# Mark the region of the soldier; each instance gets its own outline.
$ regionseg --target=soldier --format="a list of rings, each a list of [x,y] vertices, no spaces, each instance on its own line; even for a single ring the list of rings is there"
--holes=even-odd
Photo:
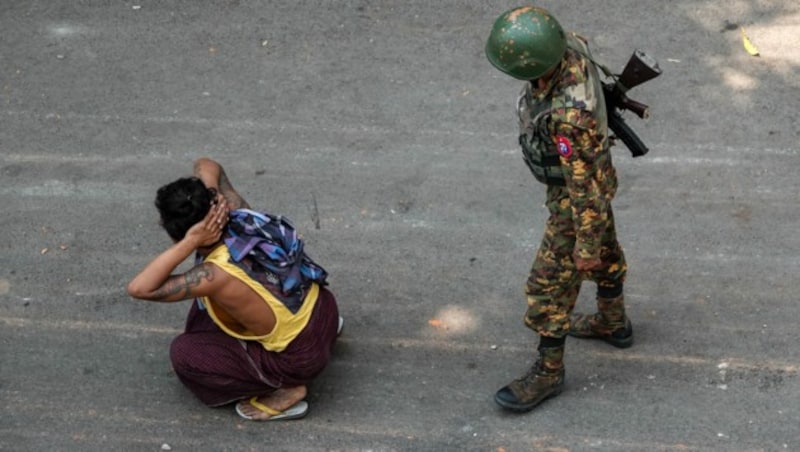
[[[486,46],[486,53],[491,64],[504,73],[526,82],[518,101],[521,145],[524,159],[538,181],[546,184],[549,215],[541,244],[531,268],[525,289],[528,306],[523,322],[539,335],[538,357],[528,373],[499,390],[494,398],[504,408],[519,412],[529,411],[546,399],[562,392],[564,381],[563,353],[566,336],[600,339],[616,347],[625,348],[633,344],[633,329],[625,313],[623,286],[627,268],[623,252],[617,240],[611,205],[617,186],[617,176],[611,158],[605,101],[600,77],[584,38],[572,33],[566,34],[554,17],[544,9],[530,6],[513,9],[502,14],[495,22]],[[591,280],[597,284],[597,312],[590,315],[572,313],[583,280]]]

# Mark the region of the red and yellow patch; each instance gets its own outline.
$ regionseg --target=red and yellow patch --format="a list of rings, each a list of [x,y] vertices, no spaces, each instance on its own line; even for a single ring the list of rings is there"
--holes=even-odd
[[[560,155],[566,158],[571,157],[573,152],[571,143],[569,139],[559,134],[556,138],[556,146],[558,151]]]

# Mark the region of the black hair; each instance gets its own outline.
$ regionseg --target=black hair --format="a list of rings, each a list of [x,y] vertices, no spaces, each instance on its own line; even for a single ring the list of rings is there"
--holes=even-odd
[[[215,190],[207,188],[199,178],[193,177],[179,179],[158,189],[155,201],[155,205],[160,214],[161,225],[172,239],[177,242],[183,239],[190,228],[195,224],[201,221],[207,214],[216,195]]]

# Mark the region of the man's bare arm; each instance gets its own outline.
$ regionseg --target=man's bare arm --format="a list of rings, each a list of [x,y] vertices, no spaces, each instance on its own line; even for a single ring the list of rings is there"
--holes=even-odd
[[[166,302],[183,300],[208,295],[213,287],[213,283],[215,275],[215,268],[212,264],[204,263],[193,268],[181,275],[170,276],[159,288],[144,298],[153,301],[161,301]]]
[[[220,190],[232,209],[236,209],[243,208],[250,209],[250,205],[233,187],[223,169],[220,174]]]
[[[244,198],[235,190],[221,165],[215,161],[209,158],[199,158],[194,163],[194,175],[199,178],[209,188],[214,188],[225,197],[226,201],[231,209],[250,208],[250,206]]]
[[[127,285],[127,290],[130,295],[136,298],[155,301],[176,301],[210,294],[215,288],[214,284],[219,281],[213,277],[216,267],[204,264],[196,267],[182,275],[173,275],[172,272],[186,259],[200,247],[208,247],[220,242],[224,220],[228,218],[229,212],[227,206],[220,202],[212,206],[205,218],[191,227],[183,239],[173,244],[148,263]]]

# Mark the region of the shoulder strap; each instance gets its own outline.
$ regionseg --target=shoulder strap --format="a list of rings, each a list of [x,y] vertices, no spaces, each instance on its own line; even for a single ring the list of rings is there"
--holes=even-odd
[[[574,44],[573,40],[568,39],[567,42],[568,47],[582,55],[603,72],[606,76],[616,80],[617,76],[606,66],[595,60],[591,55],[588,49],[588,43],[585,37],[573,32],[568,33],[575,41],[579,41],[583,43],[586,49],[577,48],[579,47]]]

